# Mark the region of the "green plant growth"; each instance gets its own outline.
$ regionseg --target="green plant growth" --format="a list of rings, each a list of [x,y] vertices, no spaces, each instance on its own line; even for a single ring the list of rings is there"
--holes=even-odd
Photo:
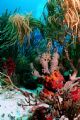
[[[32,68],[31,70],[30,64],[33,63],[35,68],[40,72],[41,72],[40,69],[41,71],[41,66],[39,62],[39,58],[42,53],[46,51],[46,45],[47,41],[43,39],[43,40],[38,41],[40,42],[35,43],[35,41],[34,40],[31,41],[34,41],[34,42],[31,42],[31,45],[26,49],[25,54],[19,54],[15,60],[16,62],[16,74],[20,77],[18,79],[22,82],[19,84],[24,84],[25,82],[25,85],[28,83],[34,82],[33,85],[36,84],[37,86],[38,82],[39,81],[36,81],[33,77],[32,72]]]
[[[41,28],[41,24],[42,25],[40,21],[37,20],[30,15],[26,15],[26,16],[18,14],[8,15],[7,15],[8,13],[6,12],[0,19],[1,22],[1,19],[3,23],[4,23],[6,24],[2,26],[2,30],[0,32],[0,49],[5,49],[12,45],[16,43],[17,40],[19,40],[21,45],[23,44],[24,38],[26,36],[28,37],[28,41],[30,45],[30,34],[33,30],[33,29],[37,27]],[[6,18],[7,20],[5,23]],[[0,21],[1,24],[0,25],[3,24],[1,23]]]
[[[38,82],[35,80],[34,79],[31,73],[32,73],[32,71],[30,67],[30,62],[28,58],[27,60],[27,57],[20,55],[19,55],[16,60],[16,73],[17,77],[19,80],[20,87],[21,86],[23,86],[30,89],[35,89],[37,86]]]
[[[61,40],[63,40],[65,35],[65,31],[66,29],[64,25],[63,26],[64,13],[62,9],[58,0],[49,0],[51,1],[47,2],[44,8],[43,13],[41,18],[44,23],[43,33],[45,37],[46,38],[50,40],[56,39],[57,40],[61,42],[63,41]]]

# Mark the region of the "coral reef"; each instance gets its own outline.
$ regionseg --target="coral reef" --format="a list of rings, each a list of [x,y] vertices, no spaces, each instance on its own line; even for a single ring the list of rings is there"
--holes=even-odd
[[[64,0],[61,4],[62,7],[64,11],[64,23],[68,25],[66,26],[70,29],[72,37],[73,37],[73,42],[75,42],[76,44],[77,41],[80,42],[80,37],[79,32],[80,34],[80,19],[79,15],[80,11],[80,1],[78,0],[69,0],[71,1],[68,0]],[[78,40],[75,39],[75,37],[76,35]]]
[[[59,53],[58,55],[57,50],[53,55],[51,61],[50,69],[51,73],[55,70],[58,70],[59,69],[58,65],[59,59]]]
[[[7,61],[3,63],[3,67],[2,65],[4,72],[5,70],[7,75],[8,74],[10,76],[12,76],[13,72],[14,74],[15,68],[15,64],[13,60],[11,60],[13,59],[9,57]]]
[[[31,106],[32,114],[30,118],[32,120],[41,120],[64,119],[66,118],[71,120],[80,119],[79,114],[80,116],[80,76],[80,52],[79,54],[80,49],[80,45],[79,41],[80,37],[79,32],[80,32],[79,27],[80,17],[79,19],[80,7],[80,1],[78,0],[48,0],[48,1],[44,7],[42,15],[40,20],[38,20],[34,18],[30,14],[26,15],[22,15],[17,13],[12,14],[7,12],[7,11],[1,16],[0,17],[0,85],[1,83],[0,92],[1,94],[5,94],[3,93],[8,90],[20,92],[25,98],[26,103],[22,102],[23,103],[18,103],[18,105],[23,107],[24,110],[24,106]],[[24,87],[31,91],[30,93],[29,93],[25,91],[18,87]],[[46,104],[47,106],[48,107],[42,106],[38,106],[41,104]],[[36,91],[36,97],[35,95],[34,97],[32,92]],[[8,95],[7,98],[13,97],[12,96],[12,95]],[[18,86],[16,86],[15,82],[18,82]],[[41,90],[39,93],[38,86]]]
[[[43,69],[42,70],[43,73],[45,73],[49,74],[50,73],[48,68],[48,64],[51,58],[50,59],[50,54],[48,53],[43,53],[40,59],[40,64],[41,64]]]
[[[48,89],[54,90],[61,89],[63,87],[63,83],[64,79],[60,72],[59,71],[58,60],[59,62],[59,54],[56,52],[58,51],[54,52],[53,57],[52,55],[52,59],[50,53],[43,53],[41,57],[40,58],[40,63],[42,66],[42,74],[39,73],[34,67],[34,65],[32,68],[34,72],[33,71],[33,76],[35,76],[39,78],[40,78],[40,77],[44,79],[43,81],[45,82],[43,82],[45,87]]]
[[[65,80],[61,74],[59,70],[59,56],[56,50],[53,55],[55,56],[51,58],[52,57],[46,57],[46,52],[44,57],[43,58],[44,53],[40,58],[40,60],[46,61],[47,65],[45,65],[45,62],[40,62],[42,65],[42,69],[45,69],[46,69],[46,73],[42,70],[42,74],[41,76],[37,70],[35,75],[34,73],[35,73],[34,71],[33,75],[36,76],[43,81],[42,84],[44,85],[44,89],[40,92],[40,97],[41,101],[46,103],[52,107],[50,113],[52,113],[51,116],[52,118],[56,118],[63,119],[60,117],[65,116],[71,120],[71,119],[75,119],[75,118],[77,119],[79,115],[80,105],[80,93],[79,95],[80,89],[80,83],[79,81],[80,77],[77,77],[77,73],[78,73],[76,69],[71,61],[69,57],[68,51],[66,49],[65,51],[67,60],[70,62],[70,65],[73,70],[73,72],[71,76],[69,73],[69,78],[67,82]],[[49,66],[49,63],[50,61],[53,69],[50,69],[48,68]],[[31,68],[35,69],[34,66]],[[37,118],[37,114],[36,112],[36,116]],[[51,59],[48,59],[46,58],[50,58]],[[52,72],[51,70],[52,70],[54,71]],[[41,79],[42,77],[43,79],[43,80]],[[34,114],[33,117],[34,119]],[[50,67],[51,68],[51,65]]]
[[[30,32],[32,31],[29,24],[30,24],[29,21],[29,17],[21,16],[23,15],[15,14],[17,15],[10,16],[9,21],[15,26],[16,26],[18,32],[20,43],[21,45],[23,42],[25,34],[26,36],[27,34],[28,38],[30,43]]]
[[[78,0],[69,0],[71,1],[67,0],[64,0],[62,4],[62,6],[65,11],[65,16],[64,14],[65,18],[65,22],[67,23],[68,27],[69,27],[73,30],[74,34],[73,32],[74,35],[78,33],[79,33],[79,25],[80,19],[79,21],[80,17],[79,19],[80,5],[80,1]]]
[[[30,46],[30,33],[34,30],[32,29],[37,28],[41,29],[42,25],[42,23],[38,20],[34,18],[30,15],[29,14],[27,15],[23,15],[17,14],[15,11],[13,15],[9,14],[9,16],[7,11],[2,17],[0,17],[0,25],[1,27],[2,25],[2,29],[0,32],[0,40],[1,44],[0,49],[3,50],[7,49],[11,46],[15,44],[17,40],[19,40],[21,45],[23,44],[25,36],[27,39],[28,37],[28,43]],[[3,20],[5,21],[5,25],[3,22],[3,27],[2,24]]]

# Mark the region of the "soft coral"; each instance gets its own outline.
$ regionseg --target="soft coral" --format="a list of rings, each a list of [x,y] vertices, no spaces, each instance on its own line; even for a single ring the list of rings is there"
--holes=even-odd
[[[9,57],[6,62],[3,63],[3,69],[6,69],[7,70],[7,74],[10,76],[14,73],[15,69],[15,64],[12,58],[10,57]]]

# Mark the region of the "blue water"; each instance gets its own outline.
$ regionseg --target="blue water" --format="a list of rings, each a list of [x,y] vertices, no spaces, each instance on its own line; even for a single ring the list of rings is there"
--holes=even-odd
[[[4,12],[5,12],[6,9],[10,10],[8,11],[13,11],[17,8],[19,11],[19,13],[23,13],[24,14],[28,13],[32,13],[34,17],[39,18],[40,17],[44,6],[47,1],[48,0],[1,0],[0,3],[0,15]]]

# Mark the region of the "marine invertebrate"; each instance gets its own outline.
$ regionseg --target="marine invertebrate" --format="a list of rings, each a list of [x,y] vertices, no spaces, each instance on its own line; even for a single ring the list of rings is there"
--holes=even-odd
[[[20,45],[22,45],[24,40],[24,38],[25,36],[28,40],[28,44],[30,44],[30,34],[34,28],[38,28],[41,29],[42,27],[42,23],[38,20],[34,18],[30,15],[28,14],[29,15],[24,15],[16,14],[15,11],[13,15],[9,14],[9,16],[6,11],[5,15],[0,17],[0,26],[2,26],[0,33],[0,45],[1,43],[0,49],[3,50],[7,49],[8,47],[14,45],[18,39],[20,41]],[[1,24],[2,22],[3,24],[3,25]]]
[[[49,73],[47,74],[53,73],[54,70],[58,70],[59,66],[58,68],[59,55],[57,51],[54,51],[53,55],[51,57],[50,50],[51,44],[50,42],[50,46],[47,46],[48,50],[47,52],[42,54],[40,60],[40,65],[41,63],[43,70],[42,68],[43,73]],[[49,68],[49,64],[50,62],[50,66]]]
[[[47,89],[49,89],[49,86],[52,91],[54,90],[55,91],[56,90],[57,92],[57,90],[62,88],[63,86],[64,79],[60,72],[58,70],[54,70],[53,73],[50,74],[50,76],[46,75],[45,78],[45,82],[46,80],[45,84],[44,84]]]
[[[44,35],[47,40],[52,40],[52,42],[55,38],[55,40],[59,40],[59,41],[63,40],[63,39],[65,32],[63,22],[63,17],[64,19],[63,14],[63,10],[60,5],[60,1],[58,0],[49,0],[44,7],[42,16],[42,20],[44,23],[44,27],[43,25],[42,31]],[[47,11],[47,15],[46,13]]]
[[[50,53],[43,53],[40,59],[40,63],[42,66],[42,72],[44,73],[48,73],[49,74],[50,73],[48,68],[48,64],[51,58],[50,55]]]
[[[58,67],[59,55],[57,52],[57,51],[53,54],[50,64],[50,70],[51,74],[53,71],[58,69],[60,67]]]
[[[32,31],[29,25],[29,16],[27,17],[17,14],[15,15],[10,16],[9,21],[12,22],[13,25],[16,26],[16,27],[18,31],[19,38],[20,42],[20,44],[22,44],[24,39],[24,36],[27,35],[28,37],[29,43],[30,41],[30,32]]]
[[[79,36],[78,32],[80,31],[80,15],[79,17],[80,11],[80,0],[65,0],[61,3],[62,5],[62,7],[65,13],[64,14],[64,19],[67,25],[68,25],[68,29],[69,28],[73,31],[73,35],[78,35]]]
[[[61,89],[56,88],[56,91],[55,93],[50,91],[51,93],[51,95],[48,91],[48,89],[44,91],[44,90],[41,92],[40,96],[41,100],[50,105],[51,106],[51,110],[53,117],[54,118],[58,118],[56,117],[60,118],[63,114],[64,115],[71,120],[72,119],[73,119],[79,115],[80,113],[80,82],[72,82],[74,83],[70,83],[72,84],[68,86],[67,84],[68,89],[65,88],[65,84],[64,83],[62,88],[63,89]],[[58,92],[57,90],[58,89]]]
[[[54,52],[53,56],[55,56],[51,58],[51,55],[49,51],[44,53],[43,53],[39,59],[39,61],[42,67],[42,73],[40,74],[34,67],[32,63],[32,68],[34,72],[32,74],[38,78],[41,78],[42,80],[42,82],[47,89],[51,89],[52,91],[57,89],[61,89],[63,87],[63,83],[64,79],[60,72],[59,71],[58,63],[59,59],[59,54],[56,52],[58,51]]]
[[[13,76],[11,75],[13,74],[15,70],[15,66],[16,66],[12,58],[10,56],[5,63],[4,61],[2,68],[3,66],[4,71],[5,69],[7,73],[9,76]]]
[[[47,108],[43,106],[42,106],[40,107],[39,107],[34,111],[33,116],[28,120],[52,120],[52,116],[48,109],[49,108]]]

